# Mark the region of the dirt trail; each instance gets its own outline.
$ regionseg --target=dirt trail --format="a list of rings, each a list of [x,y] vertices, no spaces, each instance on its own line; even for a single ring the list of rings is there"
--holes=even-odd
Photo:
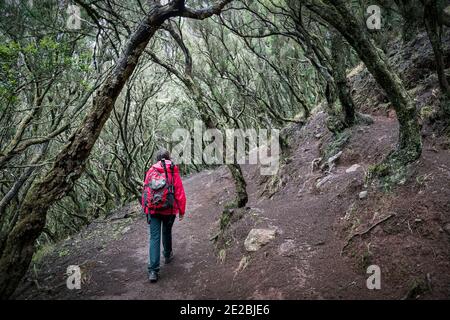
[[[338,164],[328,175],[320,170],[312,171],[311,166],[327,136],[323,123],[325,114],[319,114],[293,139],[289,163],[280,172],[284,181],[280,191],[270,198],[260,196],[262,187],[255,167],[245,167],[249,195],[248,212],[241,220],[233,225],[224,261],[219,261],[210,238],[217,231],[217,223],[224,204],[232,197],[233,185],[225,168],[199,173],[183,180],[187,196],[187,215],[183,222],[176,221],[173,231],[175,259],[170,265],[162,265],[160,280],[155,285],[148,282],[146,273],[148,254],[147,227],[144,218],[134,219],[117,240],[112,240],[97,248],[101,239],[94,237],[88,240],[85,235],[95,234],[91,229],[68,242],[75,248],[65,255],[51,253],[37,273],[32,271],[17,292],[17,298],[28,299],[202,299],[330,299],[402,298],[408,290],[409,282],[416,275],[432,273],[441,283],[429,297],[448,297],[449,252],[448,239],[442,232],[428,241],[434,252],[434,258],[424,257],[421,251],[423,242],[419,243],[412,259],[422,260],[422,268],[417,267],[398,282],[392,272],[392,262],[386,263],[383,290],[367,290],[366,284],[367,273],[358,264],[359,247],[352,247],[350,253],[341,255],[347,234],[340,223],[352,207],[364,217],[363,212],[379,209],[383,213],[377,200],[389,197],[369,189],[369,200],[359,201],[358,194],[363,188],[364,172],[370,164],[378,161],[395,145],[397,126],[395,118],[376,117],[373,126],[356,126]],[[277,237],[258,251],[250,254],[244,250],[243,242],[250,229],[256,227],[277,229]],[[381,263],[385,257],[403,249],[408,243],[390,243],[391,247],[383,248],[383,242],[376,237],[384,232],[379,228],[368,242],[376,256],[371,258],[371,263]],[[442,175],[430,187],[439,191],[430,207],[443,205],[433,210],[448,212],[449,186],[450,176]],[[448,150],[427,151],[430,146],[425,146],[422,160],[424,173],[444,164],[450,159]],[[82,265],[84,274],[82,290],[68,290],[65,285],[65,270],[69,264]],[[403,204],[393,201],[388,209],[400,211]],[[345,170],[355,163],[361,166],[359,170],[348,174]],[[415,193],[409,191],[402,199],[415,198]],[[325,178],[324,182],[318,189],[317,182]],[[247,263],[239,270],[243,258]],[[433,160],[432,169],[426,164]],[[432,216],[429,221],[435,221],[436,217]],[[368,243],[360,242],[363,247]],[[94,229],[103,227],[99,224]],[[449,219],[448,215],[441,220]]]
[[[287,163],[279,171],[279,180],[273,180],[274,196],[260,195],[269,184],[262,181],[257,167],[244,166],[249,195],[248,209],[244,217],[230,227],[226,249],[220,262],[210,237],[217,232],[217,222],[225,204],[233,195],[233,184],[225,168],[200,173],[184,179],[188,201],[186,220],[174,224],[174,262],[162,267],[160,281],[154,285],[148,282],[146,273],[148,254],[147,226],[143,217],[93,223],[79,234],[59,244],[29,271],[14,298],[27,299],[238,299],[300,299],[427,298],[450,298],[450,155],[448,138],[439,136],[437,129],[425,124],[422,132],[424,143],[422,155],[410,168],[411,175],[404,184],[386,193],[364,184],[365,171],[395,148],[398,131],[398,122],[381,89],[362,66],[349,75],[358,110],[376,115],[371,126],[359,125],[352,128],[349,141],[340,149],[344,152],[330,172],[314,169],[312,165],[332,139],[325,125],[325,113],[315,110],[305,127],[290,129],[290,151]],[[434,71],[430,69],[433,53],[426,34],[422,35],[405,47],[396,42],[390,60],[406,82],[419,107],[436,106],[439,99],[435,92],[439,86]],[[258,251],[251,254],[245,251],[243,243],[249,231],[255,227],[277,229],[277,237]],[[67,265],[80,265],[83,272],[82,290],[67,290],[65,281]],[[382,268],[382,290],[366,289],[366,267],[375,263]],[[351,235],[371,228],[369,233],[357,237],[341,252]],[[120,209],[126,213],[139,212],[138,206]],[[376,223],[393,213],[394,217],[373,228]],[[445,35],[446,53],[449,48],[449,32]],[[360,191],[368,191],[365,199],[359,199]],[[359,166],[353,171],[347,172],[354,164]]]

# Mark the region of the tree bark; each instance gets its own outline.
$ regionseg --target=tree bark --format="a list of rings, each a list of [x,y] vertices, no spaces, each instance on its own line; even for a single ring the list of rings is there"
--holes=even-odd
[[[248,195],[246,189],[246,182],[242,172],[241,166],[239,164],[233,163],[235,164],[228,164],[227,166],[230,171],[232,175],[235,186],[236,191],[236,195],[234,204],[237,208],[241,208],[243,207],[247,204],[248,200]]]
[[[331,50],[333,70],[333,76],[336,86],[338,96],[341,103],[343,114],[343,120],[345,127],[351,127],[355,121],[355,108],[354,103],[347,80],[346,67],[347,63],[346,58],[349,54],[349,50],[347,50],[346,45],[343,40],[341,35],[333,29],[331,37]]]
[[[386,164],[392,169],[409,163],[415,160],[421,155],[422,145],[420,130],[421,129],[417,119],[417,113],[415,105],[398,75],[389,65],[386,57],[383,52],[374,45],[370,39],[367,31],[362,21],[358,21],[348,9],[345,1],[341,0],[329,1],[314,1],[308,0],[304,2],[308,8],[320,17],[336,28],[345,38],[350,45],[354,48],[360,58],[365,64],[369,71],[384,90],[396,112],[400,126],[397,150],[391,153],[386,160]]]
[[[74,183],[83,172],[87,159],[98,137],[114,106],[116,100],[122,90],[124,85],[135,69],[141,55],[149,41],[164,21],[171,17],[182,16],[197,19],[204,19],[212,15],[220,13],[223,7],[232,0],[224,0],[208,8],[196,10],[185,7],[183,0],[175,0],[164,6],[153,3],[147,15],[139,24],[129,39],[121,56],[113,71],[107,78],[95,97],[91,108],[76,131],[70,138],[68,143],[59,153],[53,166],[43,179],[32,186],[22,206],[17,223],[8,236],[5,246],[0,258],[0,298],[5,299],[10,297],[26,272],[35,250],[35,241],[42,232],[46,222],[46,215],[50,206],[72,189]]]
[[[324,45],[319,41],[315,41],[315,37],[309,32],[303,21],[301,7],[297,14],[293,14],[293,18],[296,26],[296,30],[301,37],[297,36],[297,41],[301,46],[305,48],[305,54],[309,59],[317,71],[325,79],[325,89],[324,91],[327,104],[326,109],[328,116],[326,123],[328,129],[335,134],[341,132],[346,128],[352,125],[354,122],[353,100],[350,94],[346,80],[345,60],[346,48],[341,35],[335,30],[330,30],[331,36],[331,54],[328,53]],[[343,108],[342,112],[338,112],[335,104],[338,98]]]
[[[248,200],[248,195],[246,189],[246,182],[242,172],[241,166],[237,163],[233,163],[231,164],[227,164],[227,168],[228,168],[232,176],[235,187],[235,199],[232,203],[233,207],[242,208],[247,204]],[[202,121],[203,121],[208,129],[218,129],[224,132],[222,126],[212,119],[208,113],[208,108],[199,89],[192,79],[191,79],[193,86],[197,88],[192,90],[195,96],[194,98],[199,109]],[[226,148],[224,148],[224,154],[226,154]]]
[[[419,22],[421,21],[420,14],[420,4],[419,0],[395,0],[395,2],[402,17],[403,17],[402,34],[402,38],[405,43],[411,41],[418,31],[419,27]]]
[[[11,211],[13,213],[11,218],[6,209],[11,202],[15,199],[19,197],[19,194],[23,186],[27,184],[26,182],[31,183],[31,181],[26,181],[29,179],[33,181],[34,177],[30,177],[36,169],[34,165],[38,163],[42,158],[47,151],[50,142],[46,142],[41,146],[39,151],[35,154],[32,160],[30,161],[29,166],[20,176],[11,188],[0,201],[0,252],[2,252],[8,235],[15,223],[14,218],[18,212]],[[26,192],[23,193],[25,196]]]
[[[424,10],[424,21],[429,39],[433,49],[436,63],[436,69],[440,87],[443,97],[441,101],[441,110],[442,114],[446,119],[450,114],[450,86],[445,73],[445,68],[444,54],[442,49],[441,32],[441,28],[439,16],[439,10],[437,1],[423,0]]]
[[[194,100],[199,112],[202,121],[205,125],[207,129],[217,129],[223,131],[223,126],[212,118],[212,110],[205,100],[205,96],[201,88],[192,76],[192,61],[190,53],[180,36],[176,33],[170,24],[169,24],[164,27],[169,32],[180,47],[185,57],[185,64],[184,73],[181,72],[160,60],[156,55],[151,52],[147,52],[154,62],[158,64],[174,75],[183,83],[192,99]],[[240,208],[244,207],[248,201],[248,195],[246,189],[246,182],[242,172],[241,166],[236,163],[226,165],[232,176],[236,191],[235,199],[233,202],[233,206]],[[224,155],[226,152],[224,148]]]
[[[71,137],[68,143],[59,154],[53,167],[42,180],[32,186],[28,196],[25,200],[17,224],[10,233],[6,241],[5,247],[0,259],[0,296],[5,299],[12,294],[27,269],[33,255],[35,241],[42,231],[46,222],[46,214],[51,204],[62,197],[69,191],[84,169],[85,163],[105,123],[124,84],[133,71],[143,50],[161,22],[151,13],[139,26],[128,43],[126,48],[114,71],[107,79],[99,92],[95,96],[91,110],[86,116],[81,125]]]

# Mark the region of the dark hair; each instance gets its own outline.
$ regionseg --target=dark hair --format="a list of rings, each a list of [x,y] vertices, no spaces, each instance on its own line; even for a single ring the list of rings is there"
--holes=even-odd
[[[157,161],[161,161],[162,159],[169,160],[170,160],[170,155],[169,151],[163,148],[159,149],[156,155],[156,159]]]

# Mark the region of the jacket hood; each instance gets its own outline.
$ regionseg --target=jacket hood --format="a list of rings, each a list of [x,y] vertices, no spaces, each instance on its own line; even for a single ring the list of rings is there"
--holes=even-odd
[[[152,169],[153,168],[158,171],[162,173],[164,170],[162,166],[162,162],[160,161],[158,161],[158,162],[152,165]],[[170,166],[172,162],[169,160],[165,160],[166,168],[169,173],[170,171]],[[174,167],[174,172],[177,172],[178,170],[177,166]]]

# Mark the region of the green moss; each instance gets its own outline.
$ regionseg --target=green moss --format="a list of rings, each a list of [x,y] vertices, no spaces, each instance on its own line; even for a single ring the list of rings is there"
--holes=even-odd
[[[329,131],[334,132],[332,133],[338,134],[342,133],[346,129],[346,125],[343,119],[342,118],[343,113],[342,108],[338,104],[333,112],[329,112],[328,118],[326,120],[326,125]]]
[[[397,185],[403,185],[407,180],[410,167],[410,164],[417,159],[417,154],[420,155],[414,148],[398,150],[392,152],[383,162],[370,166],[366,175],[366,184],[367,184],[373,181],[377,181],[379,186],[386,191],[389,191]]]
[[[236,208],[236,204],[237,205],[235,201],[231,201],[227,203],[224,206],[224,211],[228,211],[234,209],[232,208]]]
[[[430,289],[426,280],[418,278],[417,278],[412,281],[410,288],[406,296],[405,295],[405,299],[415,299],[419,297],[421,295],[429,291]]]
[[[435,110],[433,107],[429,106],[425,106],[420,109],[420,117],[425,120],[425,119],[429,119],[433,117],[434,116],[436,111]]]
[[[237,221],[243,218],[248,212],[248,208],[237,208],[239,209],[231,208],[232,209],[225,208],[223,211],[221,216],[219,220],[219,230],[210,240],[214,241],[215,246],[217,251],[220,256],[222,250],[224,250],[231,246],[232,240],[232,230],[230,230],[230,226]]]
[[[341,132],[334,135],[333,137],[333,141],[330,142],[324,150],[323,153],[323,157],[324,161],[337,154],[346,145],[350,138],[351,134],[350,130],[346,130]]]
[[[63,257],[69,255],[70,251],[67,249],[63,249],[58,253],[59,257]]]
[[[381,163],[373,165],[370,165],[368,168],[367,176],[370,178],[375,177],[380,177],[387,176],[389,173],[389,166],[385,163]]]
[[[280,176],[281,172],[279,169],[279,173],[275,175],[269,176],[268,181],[265,183],[263,191],[261,192],[261,196],[264,195],[268,197],[269,199],[279,191],[283,185],[283,180]]]
[[[224,209],[220,218],[219,224],[221,232],[222,231],[224,231],[228,226],[230,222],[233,211],[230,209]]]
[[[362,269],[363,272],[365,273],[368,267],[373,264],[373,255],[370,249],[371,244],[370,243],[366,243],[366,249],[361,256],[360,261],[360,265]]]
[[[41,263],[44,258],[55,250],[55,246],[52,244],[46,244],[42,246],[33,254],[32,261],[34,264],[38,264]]]
[[[226,248],[225,250],[224,248],[220,250],[218,254],[218,258],[221,263],[223,263],[225,261],[226,257]]]
[[[405,184],[407,177],[407,166],[402,166],[392,167],[385,163],[381,163],[374,166],[368,170],[366,177],[366,184],[372,181],[376,180],[378,184],[381,189],[387,192],[392,190],[395,186]]]

